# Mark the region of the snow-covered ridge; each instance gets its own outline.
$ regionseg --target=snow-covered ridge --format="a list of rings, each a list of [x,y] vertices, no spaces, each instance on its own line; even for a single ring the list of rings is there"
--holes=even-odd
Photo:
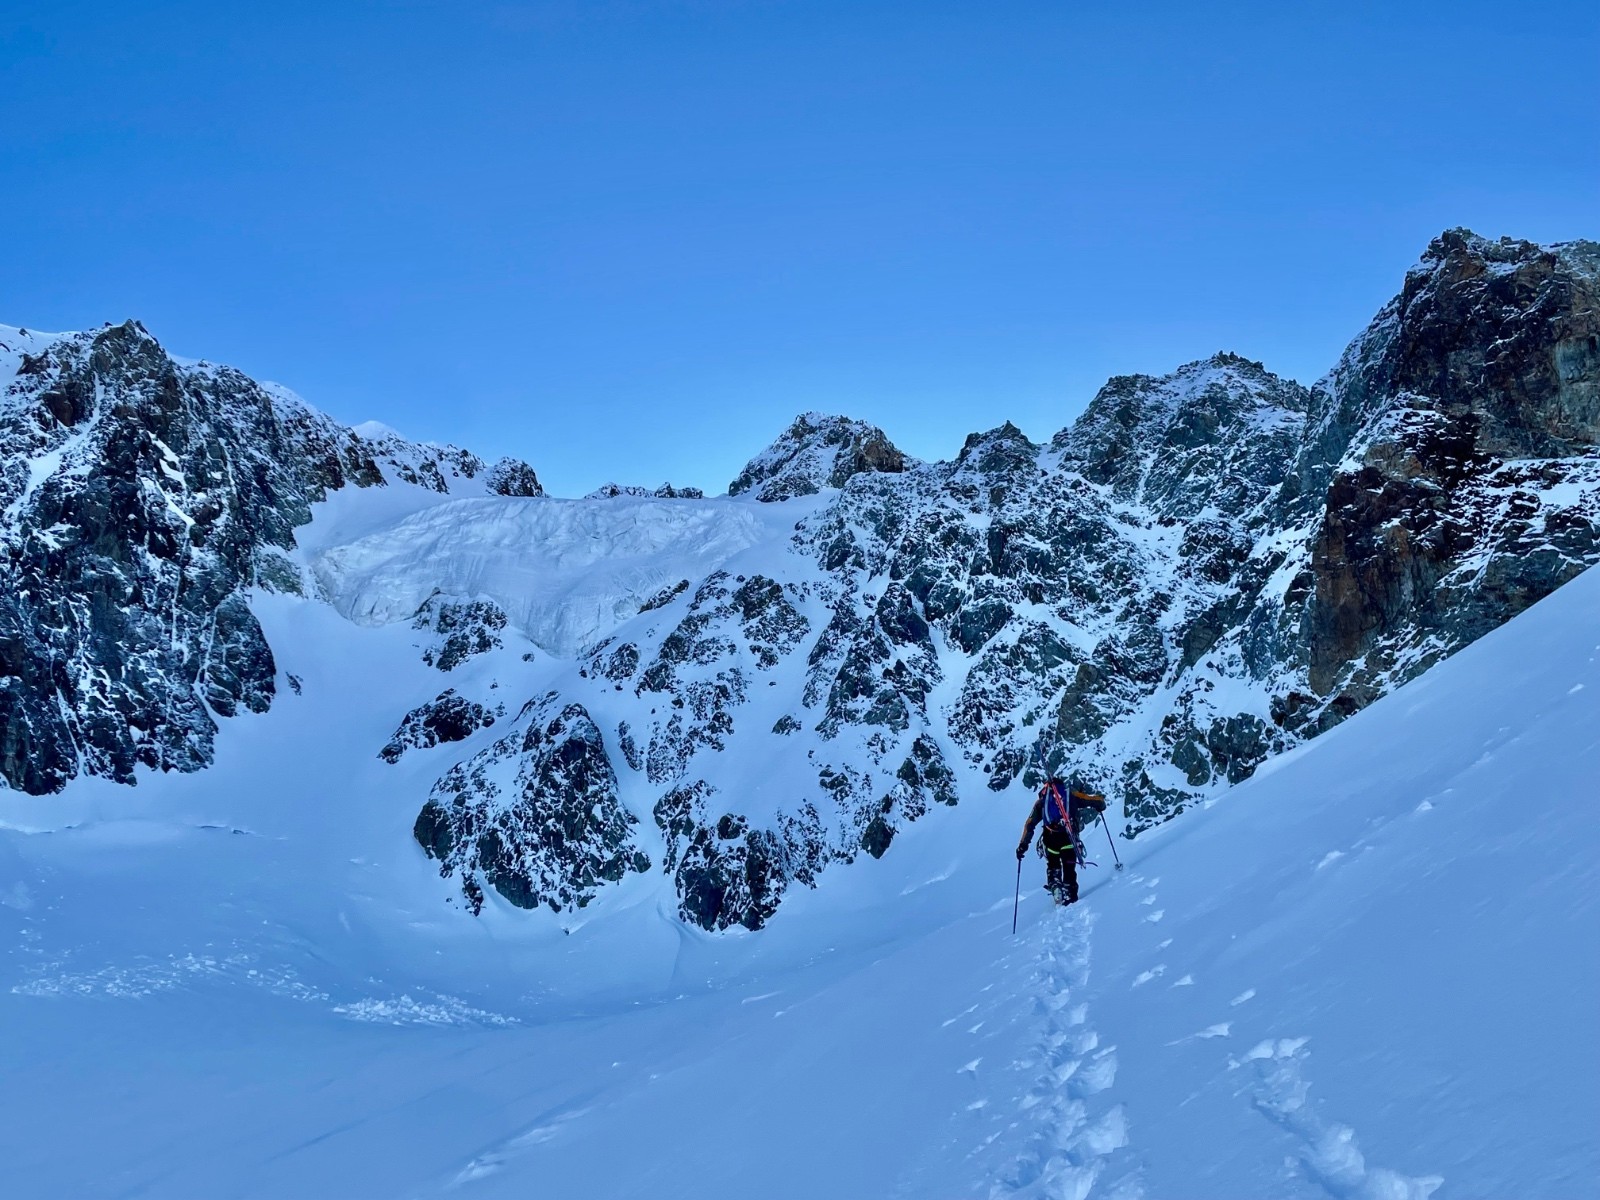
[[[83,773],[133,782],[138,768],[197,770],[212,762],[218,717],[269,708],[279,686],[273,654],[249,605],[256,588],[299,591],[304,581],[291,555],[315,505],[345,491],[538,495],[538,481],[526,464],[503,462],[493,467],[455,447],[421,445],[387,433],[367,440],[279,386],[262,386],[231,367],[175,359],[136,321],[84,333],[40,335],[0,328],[0,525],[11,586],[0,599],[0,624],[14,649],[0,692],[0,725],[10,752],[0,756],[0,776],[9,786],[51,793]]]
[[[139,766],[195,771],[211,761],[217,715],[289,702],[296,689],[254,615],[264,591],[310,591],[430,673],[372,736],[374,755],[409,727],[407,767],[432,774],[406,791],[420,844],[463,898],[603,912],[610,894],[665,887],[679,916],[708,928],[759,927],[783,902],[858,859],[890,857],[924,819],[971,800],[959,779],[998,794],[1032,781],[1038,749],[1096,779],[1133,835],[1223,790],[1469,643],[1600,559],[1600,360],[1595,345],[1600,250],[1480,242],[1446,234],[1325,380],[1309,390],[1235,354],[1109,382],[1080,419],[1042,447],[1009,424],[970,437],[952,462],[914,463],[866,422],[805,413],[716,500],[614,487],[584,502],[542,499],[532,469],[331,422],[292,394],[219,366],[177,364],[136,324],[60,339],[17,360],[7,399],[5,495],[20,583],[0,604],[0,626],[21,630],[20,683],[0,695],[0,720],[22,740],[4,765],[14,786],[49,792],[80,771],[130,781]],[[603,808],[590,860],[565,823]]]

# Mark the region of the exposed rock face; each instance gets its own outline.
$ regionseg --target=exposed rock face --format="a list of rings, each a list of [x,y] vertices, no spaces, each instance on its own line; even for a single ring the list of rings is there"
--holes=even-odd
[[[1312,590],[1303,615],[1312,690],[1321,695],[1339,691],[1346,707],[1370,703],[1396,669],[1414,674],[1525,608],[1596,560],[1596,533],[1593,510],[1573,509],[1551,498],[1594,492],[1600,419],[1600,252],[1591,242],[1547,249],[1527,242],[1491,242],[1457,229],[1436,239],[1400,294],[1348,353],[1319,393],[1311,439],[1297,467],[1300,479],[1326,496],[1311,548]]]
[[[855,475],[874,472],[898,473],[905,470],[909,461],[879,429],[864,422],[816,413],[801,415],[773,445],[749,463],[729,487],[730,496],[749,492],[762,501],[775,501],[816,493],[824,488],[839,488]]]
[[[504,714],[503,708],[498,706],[494,709],[461,696],[453,689],[448,689],[432,701],[408,712],[393,736],[378,755],[389,763],[396,763],[409,748],[425,749],[466,739],[481,729],[493,726],[496,719]]]
[[[611,499],[621,496],[648,497],[668,499],[704,499],[704,493],[701,489],[690,487],[675,487],[668,482],[653,490],[635,486],[626,486],[613,483],[608,483],[586,495],[584,499]]]
[[[503,646],[501,634],[508,622],[506,614],[491,601],[458,601],[436,593],[419,608],[412,621],[413,628],[438,635],[438,640],[423,649],[423,661],[448,673],[468,659]]]
[[[1160,379],[1142,376],[1111,380],[1075,425],[1041,448],[1011,425],[971,437],[954,463],[921,468],[904,483],[879,478],[854,480],[835,502],[805,524],[801,539],[853,594],[878,595],[870,614],[841,606],[830,628],[841,635],[837,648],[813,651],[830,687],[824,724],[881,724],[898,733],[942,734],[1000,790],[1012,784],[1041,740],[1087,769],[1120,771],[1110,747],[1128,742],[1128,725],[1163,684],[1170,687],[1248,611],[1251,596],[1273,572],[1266,561],[1245,569],[1272,520],[1272,502],[1294,459],[1309,402],[1308,391],[1236,356],[1222,355]],[[927,689],[951,673],[962,681],[943,723],[926,706]],[[1202,736],[1185,753],[1202,757],[1209,782],[1213,759]]]
[[[811,885],[828,858],[822,823],[813,806],[804,806],[798,815],[784,815],[777,829],[753,828],[746,818],[729,812],[713,817],[709,802],[716,789],[699,780],[667,792],[655,806],[655,817],[668,839],[667,870],[673,872],[683,919],[710,930],[721,930],[736,925],[758,930],[776,910],[782,895],[792,881]]]
[[[480,875],[511,904],[530,909],[544,904],[556,911],[587,905],[601,885],[650,868],[650,861],[634,844],[635,818],[618,802],[616,777],[598,728],[582,705],[564,704],[552,693],[525,706],[514,731],[441,777],[415,824],[414,834],[429,856],[439,860],[441,875],[459,874],[464,894],[476,912],[485,900],[477,879]]]

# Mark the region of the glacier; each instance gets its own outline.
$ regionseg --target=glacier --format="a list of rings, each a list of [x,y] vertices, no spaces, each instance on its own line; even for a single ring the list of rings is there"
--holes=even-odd
[[[778,506],[726,497],[707,500],[619,496],[603,500],[464,498],[430,504],[364,536],[317,547],[310,555],[310,570],[325,595],[341,614],[363,625],[408,620],[434,592],[494,602],[530,641],[554,657],[573,658],[636,615],[645,601],[682,580],[700,580],[751,548],[780,542],[814,501]],[[310,546],[317,546],[319,518],[308,530]]]

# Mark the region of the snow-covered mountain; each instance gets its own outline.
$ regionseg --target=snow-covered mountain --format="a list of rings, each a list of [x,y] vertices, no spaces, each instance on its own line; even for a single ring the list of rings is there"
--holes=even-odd
[[[175,361],[136,321],[90,333],[52,336],[0,326],[0,525],[6,585],[0,592],[0,774],[7,785],[33,793],[52,792],[84,773],[134,783],[136,767],[195,771],[212,761],[217,716],[268,709],[280,683],[273,656],[249,604],[253,588],[299,592],[302,574],[288,556],[314,505],[339,488],[372,488],[393,480],[430,493],[474,491],[512,496],[543,494],[530,467],[510,460],[491,466],[455,447],[417,446],[378,426],[359,432],[341,427],[280,386],[258,384],[231,368]]]
[[[1156,377],[1112,379],[1077,421],[1041,446],[1010,425],[971,436],[951,462],[917,463],[866,423],[808,413],[748,465],[724,497],[611,485],[583,501],[544,497],[531,467],[408,442],[382,427],[342,428],[283,391],[224,368],[176,361],[135,324],[55,338],[2,330],[5,555],[12,581],[0,601],[0,771],[14,789],[46,795],[85,775],[135,782],[139,767],[200,771],[244,730],[218,735],[216,717],[312,702],[308,655],[352,671],[359,633],[383,631],[390,657],[362,664],[375,703],[341,718],[341,757],[315,756],[333,779],[378,778],[412,806],[405,826],[447,879],[435,898],[552,909],[558,926],[648,897],[705,930],[763,926],[787,898],[854,860],[890,857],[915,821],[958,804],[992,808],[1016,781],[1032,782],[1036,746],[1100,783],[1132,836],[1247,778],[1266,760],[1339,723],[1600,561],[1600,247],[1585,241],[1545,247],[1453,231],[1439,238],[1325,380],[1308,389],[1229,353]],[[293,627],[337,613],[341,635],[297,643]]]
[[[493,902],[477,920],[441,905],[408,838],[409,790],[431,774],[418,749],[356,769],[344,742],[384,736],[384,699],[371,684],[415,638],[407,626],[352,627],[328,607],[281,594],[257,598],[266,637],[305,671],[303,693],[227,730],[210,770],[145,779],[136,791],[91,777],[52,797],[6,793],[0,813],[0,1152],[7,1196],[239,1200],[558,1196],[683,1198],[1077,1197],[1081,1200],[1415,1200],[1475,1197],[1575,1200],[1600,1176],[1600,1049],[1593,1015],[1600,1002],[1600,829],[1588,808],[1600,754],[1600,571],[1591,571],[1321,738],[1276,759],[1226,796],[1123,847],[1126,871],[1114,872],[1100,840],[1079,907],[1054,910],[1038,888],[1038,860],[1025,862],[1018,935],[1011,935],[1018,807],[965,803],[903,830],[881,862],[796,894],[762,933],[705,934],[658,911],[635,873],[560,930]],[[413,691],[438,670],[412,655],[385,683]],[[982,774],[958,760],[963,787]]]

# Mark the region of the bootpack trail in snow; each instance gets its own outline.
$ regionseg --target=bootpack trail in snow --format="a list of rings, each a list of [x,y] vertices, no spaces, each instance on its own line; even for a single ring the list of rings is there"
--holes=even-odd
[[[1020,1102],[1021,1113],[1035,1124],[1026,1147],[1000,1176],[989,1192],[991,1200],[1014,1196],[1081,1200],[1095,1193],[1110,1200],[1142,1200],[1136,1167],[1125,1152],[1130,1143],[1127,1113],[1111,1092],[1117,1073],[1116,1046],[1102,1044],[1090,1021],[1088,1003],[1080,998],[1089,981],[1094,913],[1076,905],[1063,911],[1051,913],[1040,923],[1035,971],[1035,1005],[1041,1031],[1031,1060],[1022,1064],[1034,1072],[1034,1082]]]

